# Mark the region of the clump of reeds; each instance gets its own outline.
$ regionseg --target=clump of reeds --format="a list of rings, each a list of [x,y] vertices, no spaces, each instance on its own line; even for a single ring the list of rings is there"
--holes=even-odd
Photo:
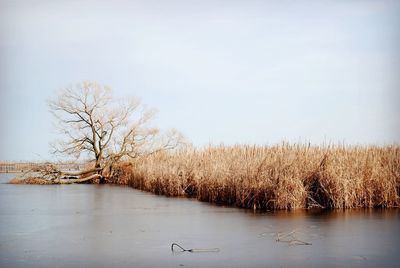
[[[56,184],[52,181],[41,177],[29,177],[27,178],[14,178],[8,183],[13,184],[34,184],[43,185]]]
[[[293,145],[285,143],[277,146],[245,146],[247,145],[210,147],[203,149],[187,149],[172,153],[162,152],[121,165],[114,182],[162,195],[194,197],[202,201],[253,209],[291,209],[316,207],[325,208],[393,207],[399,206],[400,178],[400,146],[377,147],[373,146],[323,146]]]

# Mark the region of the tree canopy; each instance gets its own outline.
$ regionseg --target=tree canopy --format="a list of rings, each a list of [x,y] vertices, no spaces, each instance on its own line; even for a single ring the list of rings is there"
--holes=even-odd
[[[114,98],[110,87],[101,85],[95,82],[86,81],[59,91],[57,96],[48,101],[49,108],[56,120],[56,126],[61,135],[60,139],[53,143],[53,153],[67,155],[80,159],[84,155],[94,162],[94,168],[101,177],[112,175],[114,164],[121,160],[152,154],[159,151],[173,149],[183,143],[183,136],[177,131],[172,129],[162,134],[158,128],[151,125],[155,115],[156,111],[141,104],[139,98],[127,97],[122,99]]]

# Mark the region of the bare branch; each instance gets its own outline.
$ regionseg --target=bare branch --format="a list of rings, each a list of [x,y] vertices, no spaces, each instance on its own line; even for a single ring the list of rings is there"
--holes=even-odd
[[[86,81],[72,87],[68,87],[62,90],[55,98],[48,101],[49,108],[58,123],[57,127],[63,138],[53,146],[55,153],[75,156],[78,160],[82,155],[91,157],[96,168],[104,169],[105,166],[110,167],[115,163],[123,158],[134,158],[165,150],[170,150],[179,146],[183,140],[182,135],[176,131],[172,131],[163,135],[159,130],[150,125],[157,111],[141,105],[139,100],[134,98],[113,99],[110,88],[94,82]]]

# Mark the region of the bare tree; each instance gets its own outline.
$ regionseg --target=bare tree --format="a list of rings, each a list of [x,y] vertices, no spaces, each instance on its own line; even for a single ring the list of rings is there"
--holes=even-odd
[[[73,156],[79,160],[83,155],[93,160],[93,168],[79,173],[74,173],[73,176],[86,175],[92,172],[93,178],[100,178],[103,182],[105,178],[113,175],[113,167],[121,159],[134,158],[164,150],[176,148],[183,140],[179,132],[172,130],[162,136],[159,129],[150,125],[155,113],[155,109],[149,109],[142,105],[138,99],[132,98],[117,99],[112,97],[111,89],[94,82],[83,82],[74,87],[69,87],[60,91],[58,96],[48,101],[49,107],[51,112],[57,120],[57,127],[63,137],[53,144],[54,153]],[[63,175],[68,175],[68,173],[59,173]]]

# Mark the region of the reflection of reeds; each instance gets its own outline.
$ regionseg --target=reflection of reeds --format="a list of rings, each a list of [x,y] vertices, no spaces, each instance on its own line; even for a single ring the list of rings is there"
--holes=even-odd
[[[375,147],[349,146],[327,146],[323,147],[302,145],[284,144],[270,147],[250,146],[225,146],[211,147],[199,150],[189,149],[172,153],[162,152],[121,165],[114,182],[162,195],[195,197],[200,200],[218,204],[257,209],[291,209],[316,207],[331,208],[380,207],[392,207],[399,206],[400,178],[400,146]]]

